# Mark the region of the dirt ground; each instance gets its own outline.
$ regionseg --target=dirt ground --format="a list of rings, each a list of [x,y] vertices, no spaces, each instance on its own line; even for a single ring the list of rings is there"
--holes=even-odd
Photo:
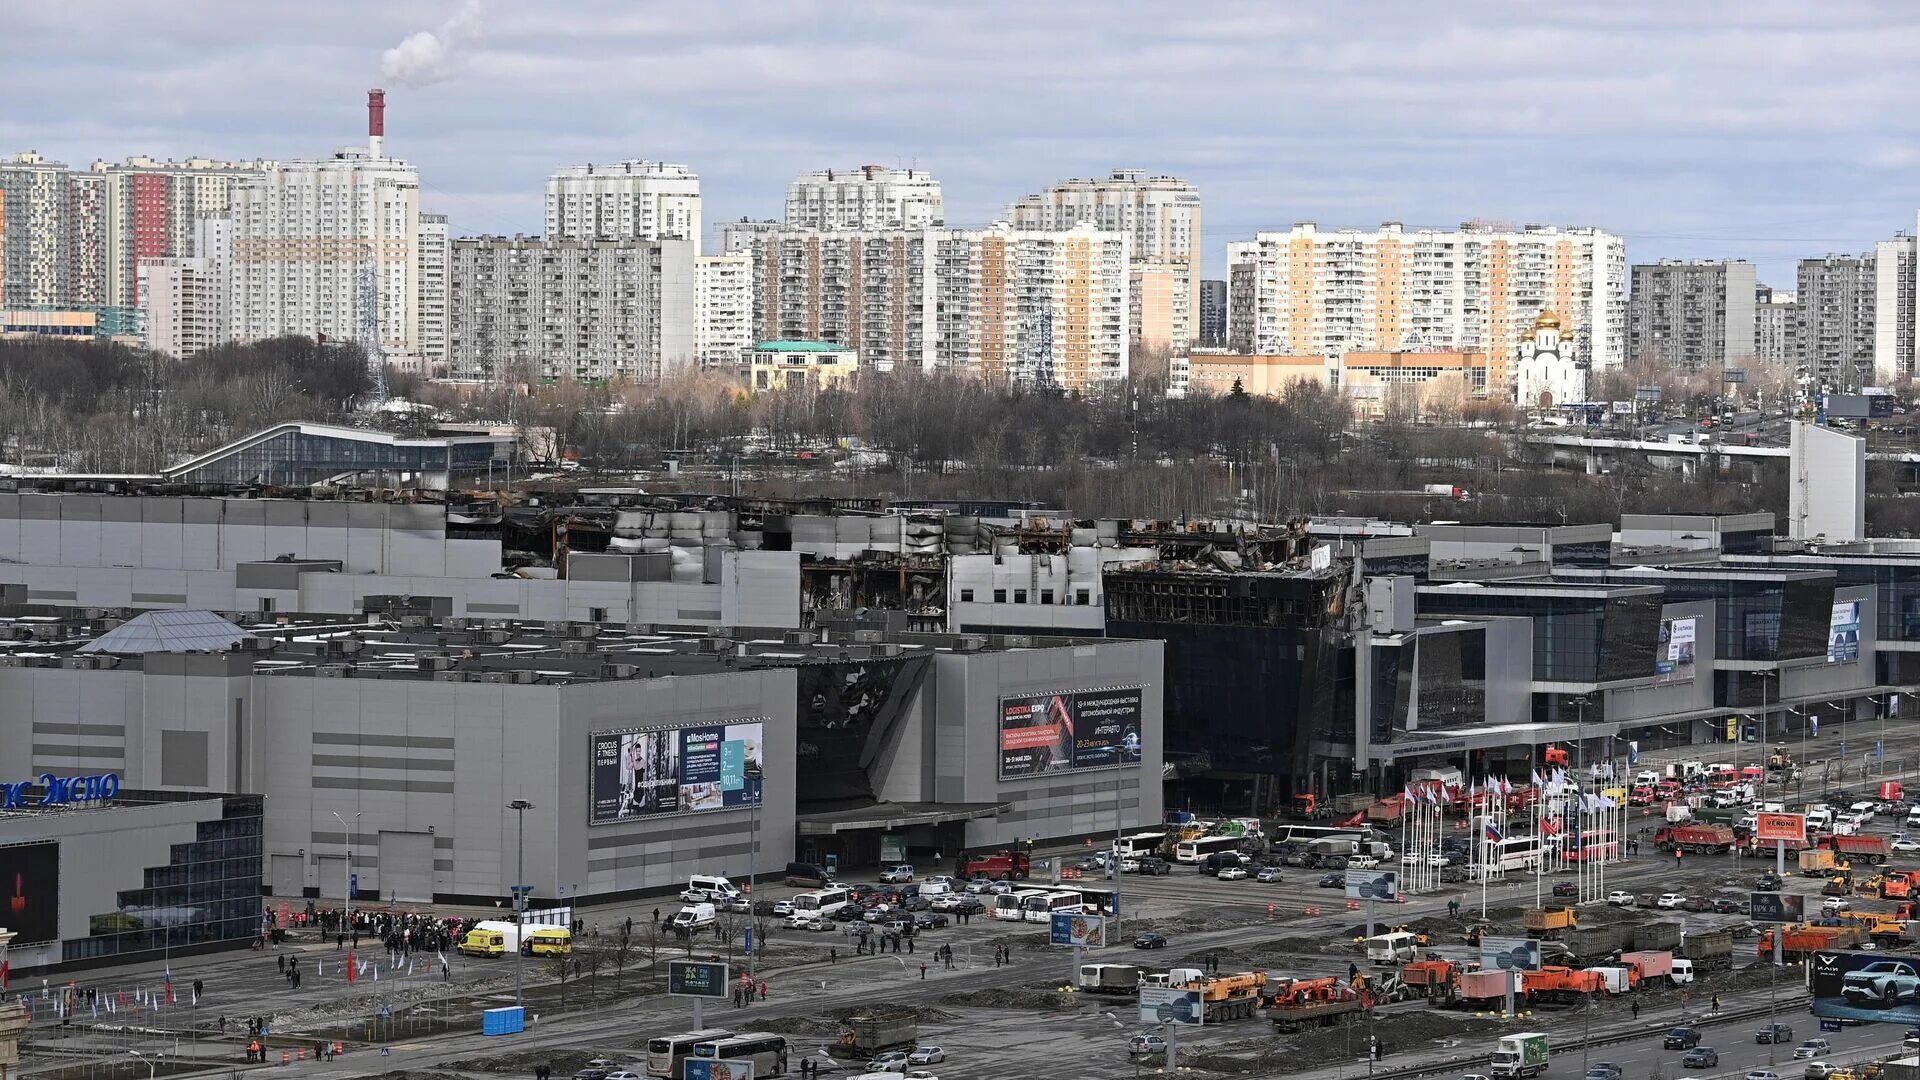
[[[1391,1068],[1398,1054],[1437,1045],[1452,1046],[1484,1039],[1507,1026],[1498,1021],[1440,1010],[1406,1010],[1379,1014],[1371,1026],[1363,1022],[1341,1026],[1252,1038],[1194,1053],[1181,1053],[1180,1065],[1230,1075],[1269,1075],[1314,1069],[1341,1058],[1361,1059],[1365,1055],[1369,1034],[1382,1040],[1385,1067]]]

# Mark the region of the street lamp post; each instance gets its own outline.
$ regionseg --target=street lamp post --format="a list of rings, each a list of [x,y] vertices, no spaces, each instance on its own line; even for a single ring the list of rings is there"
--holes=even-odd
[[[524,936],[524,915],[527,891],[524,882],[520,880],[524,875],[524,812],[535,807],[529,800],[515,799],[507,804],[507,808],[515,811],[518,819],[518,830],[515,880],[512,887],[514,902],[516,933],[515,946],[514,983],[515,1002],[517,1007],[523,1007],[523,968],[522,961],[525,951],[522,947]]]
[[[344,917],[347,934],[354,934],[351,913],[352,886],[353,880],[351,866],[353,841],[361,819],[361,812],[355,812],[354,827],[349,829],[344,818],[337,810],[331,814],[342,824],[347,851],[343,879]],[[354,961],[350,950],[346,961],[350,964]]]
[[[750,862],[748,878],[748,932],[750,936],[756,913],[758,901],[753,898],[751,890],[757,874],[759,847],[758,825],[764,788],[764,769],[757,763],[747,763],[744,774],[747,781],[754,782],[750,824]],[[748,953],[749,967],[749,979],[757,982],[757,956],[760,948],[764,947],[764,931],[760,941],[753,943]]]

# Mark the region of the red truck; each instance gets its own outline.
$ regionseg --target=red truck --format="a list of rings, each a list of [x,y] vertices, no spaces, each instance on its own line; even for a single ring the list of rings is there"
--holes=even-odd
[[[1735,830],[1723,825],[1681,825],[1659,828],[1655,834],[1655,845],[1662,850],[1670,852],[1676,850],[1698,854],[1723,854],[1729,851],[1736,842]]]
[[[998,880],[1026,879],[1030,872],[1030,857],[1024,853],[1003,850],[994,853],[969,856],[963,866],[963,878],[987,877]]]
[[[1863,860],[1872,864],[1886,863],[1889,853],[1888,840],[1882,835],[1828,835],[1820,839],[1819,846],[1833,850],[1838,858],[1843,856],[1849,860]]]

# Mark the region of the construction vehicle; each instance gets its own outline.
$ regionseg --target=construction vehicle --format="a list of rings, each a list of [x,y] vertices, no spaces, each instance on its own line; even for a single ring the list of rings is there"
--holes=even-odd
[[[994,853],[969,856],[963,865],[962,876],[968,878],[984,876],[998,880],[1025,879],[1030,875],[1030,859],[1026,853],[1003,850]]]
[[[910,1009],[873,1009],[853,1014],[845,1021],[833,1056],[866,1059],[888,1050],[914,1046],[918,1040],[918,1014]]]
[[[1264,972],[1244,972],[1210,975],[1194,968],[1177,968],[1170,971],[1168,985],[1175,989],[1200,991],[1205,1012],[1204,1021],[1208,1023],[1252,1017],[1261,1003],[1261,992],[1268,980]]]
[[[1460,969],[1454,962],[1429,958],[1412,962],[1401,967],[1400,977],[1407,996],[1422,996],[1435,1005],[1451,1004],[1457,997]]]
[[[1826,896],[1846,896],[1851,894],[1853,881],[1851,875],[1846,873],[1838,873],[1828,878],[1821,888],[1820,893]]]
[[[1585,995],[1599,992],[1602,988],[1602,979],[1596,972],[1561,966],[1544,966],[1540,969],[1522,972],[1521,989],[1529,1001],[1569,1003],[1578,1001]]]
[[[1279,985],[1275,991],[1261,1000],[1266,1016],[1279,1031],[1291,1031],[1314,1027],[1325,1027],[1352,1022],[1360,1018],[1364,1010],[1360,991],[1333,976],[1310,979],[1295,980]]]
[[[1822,926],[1807,924],[1766,928],[1759,936],[1757,950],[1760,956],[1770,955],[1773,947],[1773,933],[1784,930],[1782,945],[1783,955],[1788,959],[1803,958],[1815,952],[1852,949],[1867,938],[1860,926]],[[1728,967],[1731,962],[1731,935],[1724,930],[1710,934],[1688,935],[1687,955],[1704,969],[1703,958],[1692,955],[1696,939],[1702,939],[1697,947],[1707,952],[1712,943],[1706,940],[1723,936],[1727,937],[1725,959]]]
[[[1522,973],[1503,970],[1466,971],[1460,975],[1454,1003],[1467,1008],[1482,1008],[1496,1005],[1504,1006],[1506,996],[1511,988],[1517,995]]]
[[[1489,1074],[1500,1080],[1516,1080],[1537,1075],[1547,1069],[1550,1052],[1547,1035],[1543,1033],[1521,1033],[1501,1037],[1491,1059]]]
[[[1557,938],[1578,926],[1577,913],[1570,907],[1530,909],[1523,914],[1523,926],[1529,938]]]
[[[1544,761],[1548,766],[1564,768],[1569,764],[1569,756],[1566,748],[1550,745],[1544,750]]]
[[[1328,819],[1333,815],[1333,808],[1322,801],[1318,795],[1313,793],[1299,793],[1292,796],[1292,818],[1310,821]]]
[[[1675,825],[1659,828],[1655,834],[1655,844],[1660,850],[1668,852],[1679,851],[1691,854],[1724,854],[1730,850],[1736,841],[1734,830],[1724,825],[1696,825]]]
[[[1137,965],[1121,963],[1095,963],[1081,966],[1078,973],[1077,984],[1080,990],[1094,993],[1117,994],[1133,994],[1137,992],[1141,983],[1141,970]]]
[[[1798,854],[1798,864],[1802,875],[1812,877],[1826,876],[1835,872],[1838,864],[1834,852],[1826,846],[1802,849]]]
[[[1679,946],[1682,939],[1682,927],[1680,923],[1664,920],[1658,920],[1639,924],[1633,928],[1632,948],[1641,952],[1654,951],[1670,952]]]
[[[1643,950],[1621,953],[1620,964],[1635,971],[1635,984],[1643,984],[1651,980],[1671,983],[1674,957],[1671,951],[1659,950]]]
[[[1733,939],[1732,931],[1726,930],[1685,932],[1680,948],[1675,951],[1675,956],[1690,960],[1693,970],[1701,972],[1732,969]],[[1789,937],[1787,944],[1793,943]]]
[[[1363,971],[1350,978],[1349,986],[1375,1005],[1397,1002],[1410,996],[1409,990],[1400,971],[1388,971],[1377,973]]]
[[[1612,924],[1608,925],[1582,927],[1567,935],[1566,942],[1570,955],[1570,962],[1583,965],[1593,965],[1607,962],[1624,947],[1631,944],[1633,930],[1629,924]]]
[[[1863,861],[1877,865],[1887,862],[1889,851],[1887,838],[1882,835],[1856,834],[1852,835],[1829,835],[1821,838],[1819,846],[1833,851],[1837,856],[1853,861]]]
[[[1785,745],[1776,745],[1770,753],[1766,763],[1768,769],[1773,770],[1793,768],[1795,760]]]

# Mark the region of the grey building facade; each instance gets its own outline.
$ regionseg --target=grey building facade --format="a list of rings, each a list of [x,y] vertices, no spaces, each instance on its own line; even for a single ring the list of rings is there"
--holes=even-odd
[[[1754,306],[1755,323],[1754,332],[1755,355],[1760,362],[1790,373],[1797,362],[1796,335],[1798,312],[1797,293],[1777,290],[1765,285],[1757,285]]]
[[[1639,264],[1632,267],[1629,309],[1630,355],[1637,360],[1653,360],[1669,370],[1692,373],[1741,368],[1755,353],[1754,328],[1755,267],[1746,261],[1664,260],[1656,264]]]
[[[1228,337],[1228,282],[1222,279],[1204,279],[1200,282],[1199,345],[1206,348],[1225,348]]]
[[[1835,255],[1799,261],[1795,339],[1796,365],[1831,389],[1852,389],[1873,382],[1875,340],[1876,258],[1870,254],[1857,256]]]

